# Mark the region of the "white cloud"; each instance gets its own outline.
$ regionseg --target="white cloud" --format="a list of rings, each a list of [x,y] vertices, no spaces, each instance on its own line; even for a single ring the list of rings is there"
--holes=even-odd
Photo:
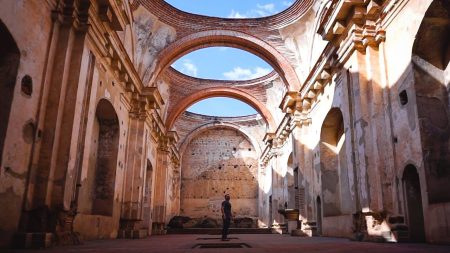
[[[283,6],[284,6],[288,7],[292,5],[293,3],[293,1],[284,1],[282,2]]]
[[[260,4],[257,4],[258,9],[264,10],[268,12],[272,12],[271,13],[275,12],[275,4],[271,3],[263,5]]]
[[[181,68],[177,68],[180,72],[190,76],[197,77],[198,72],[198,68],[191,60],[187,59],[183,59],[183,60],[181,63]]]
[[[232,10],[230,14],[229,13],[228,18],[249,18],[246,15],[242,14],[241,13],[234,10]]]
[[[223,73],[223,76],[229,80],[248,80],[261,77],[271,72],[271,69],[268,68],[256,67],[253,69],[239,67],[235,67],[232,71],[230,71]]]
[[[267,4],[257,4],[256,8],[250,10],[244,13],[241,13],[237,11],[233,10],[231,12],[228,16],[228,18],[252,18],[268,16],[276,14],[279,11],[277,11],[274,3],[269,3]]]

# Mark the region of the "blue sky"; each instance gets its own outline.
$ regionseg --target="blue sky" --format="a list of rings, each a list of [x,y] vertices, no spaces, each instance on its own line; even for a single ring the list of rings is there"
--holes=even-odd
[[[238,49],[226,47],[211,47],[198,50],[184,56],[177,60],[172,66],[179,71],[185,74],[195,77],[207,79],[224,80],[247,80],[260,77],[270,73],[273,69],[270,65],[260,58],[248,52]]]
[[[245,103],[235,99],[223,97],[215,97],[213,98],[209,98],[198,102],[187,109],[187,111],[205,115],[222,116],[230,117],[231,116],[244,116],[258,113],[252,107]]]
[[[166,0],[167,3],[181,10],[192,13],[209,16],[228,18],[253,18],[273,15],[282,11],[292,5],[293,0]]]
[[[271,72],[273,69],[269,64],[255,55],[239,49],[224,47],[211,47],[192,52],[182,57],[172,64],[174,68],[183,73],[191,76],[205,79],[226,80],[247,80],[261,77]],[[292,5],[293,0],[166,0],[166,2],[181,10],[192,13],[210,16],[228,18],[253,18],[273,15],[282,11]],[[238,100],[226,98],[209,98],[201,101],[187,109],[189,111],[206,115],[225,116],[240,116],[258,113],[253,108]]]

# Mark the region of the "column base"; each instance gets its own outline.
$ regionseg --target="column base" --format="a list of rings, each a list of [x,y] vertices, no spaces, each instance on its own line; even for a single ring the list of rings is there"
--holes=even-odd
[[[272,228],[272,233],[277,234],[289,234],[288,228],[287,224],[281,223],[277,224],[273,224],[271,230]]]
[[[13,246],[14,248],[25,249],[42,249],[49,248],[53,246],[55,242],[55,237],[53,233],[18,233],[14,235]]]
[[[152,225],[152,235],[165,235],[167,234],[167,230],[165,226],[165,223],[155,223],[155,221]]]
[[[142,220],[137,219],[135,220],[121,219],[120,222],[120,229],[119,229],[117,238],[122,239],[140,239],[148,237],[149,233],[148,229],[147,228],[143,228],[142,224]]]
[[[142,239],[148,237],[148,230],[146,229],[130,230],[126,229],[122,229],[118,231],[118,238],[121,239]]]
[[[302,227],[301,229],[306,236],[311,237],[319,236],[317,229],[317,225],[316,222],[312,221],[313,222],[306,222],[302,223]]]

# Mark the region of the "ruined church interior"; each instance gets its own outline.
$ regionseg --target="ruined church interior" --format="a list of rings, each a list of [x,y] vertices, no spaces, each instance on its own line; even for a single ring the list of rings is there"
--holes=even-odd
[[[204,252],[242,248],[250,252],[450,252],[450,0],[317,0],[273,1],[286,3],[286,7],[278,12],[256,17],[216,17],[184,10],[164,0],[0,0],[0,249],[18,253],[38,248],[50,252]],[[263,61],[271,69],[259,75],[242,75],[248,78],[215,78],[201,77],[176,67],[176,62],[190,54],[217,47],[243,51]],[[204,114],[191,111],[192,106],[212,98],[234,99],[254,110],[252,114],[225,116]],[[230,194],[233,214],[229,241],[219,241],[222,224],[221,204],[226,193]]]

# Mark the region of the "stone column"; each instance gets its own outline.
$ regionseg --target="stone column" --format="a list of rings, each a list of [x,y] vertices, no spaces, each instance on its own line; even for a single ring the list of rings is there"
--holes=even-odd
[[[171,153],[170,168],[171,174],[170,172],[170,177],[169,182],[170,180],[171,194],[168,200],[168,202],[169,200],[171,205],[170,212],[167,213],[166,222],[169,222],[172,217],[178,215],[179,215],[180,209],[180,194],[181,182],[180,163],[179,159],[178,152],[172,149]]]
[[[158,146],[157,155],[157,159],[155,173],[154,201],[153,210],[153,219],[152,234],[158,235],[159,234],[163,234],[165,228],[167,208],[167,203],[168,199],[167,192],[169,186],[168,177],[170,158],[169,139],[164,136],[160,136]]]
[[[69,155],[76,151],[78,145],[71,145],[79,135],[78,113],[84,97],[84,88],[85,82],[80,82],[81,64],[88,25],[88,13],[91,2],[86,0],[74,1],[66,1],[60,0],[58,9],[53,12],[54,23],[45,76],[43,95],[40,108],[37,143],[33,152],[33,158],[23,215],[21,221],[21,230],[16,239],[16,243],[26,247],[48,247],[51,240],[48,233],[56,233],[60,240],[70,240],[61,243],[75,243],[74,237],[64,235],[73,233],[72,222],[75,214],[73,200],[76,178],[75,166],[71,166],[71,161],[76,158]],[[38,224],[31,221],[37,219],[46,221]],[[25,232],[34,232],[29,235]]]
[[[142,209],[143,194],[144,188],[146,168],[145,167],[145,125],[145,113],[131,112],[130,115],[127,146],[127,157],[123,196],[123,200],[121,212],[120,228],[118,238],[142,238],[147,236],[148,231],[140,229],[140,226],[143,218]]]
[[[356,149],[355,153],[357,173],[357,188],[359,203],[358,222],[363,223],[361,231],[367,230],[368,236],[383,238],[387,240],[386,233],[391,231],[382,223],[387,223],[387,215],[394,211],[393,197],[394,175],[393,141],[388,106],[389,93],[384,74],[384,61],[378,45],[384,40],[384,32],[369,24],[365,23],[356,29],[357,39],[353,39],[355,49],[349,59],[345,64],[350,70],[351,79],[350,86],[351,111],[355,133],[355,139],[353,145]],[[363,29],[367,34],[364,38],[360,33]]]

